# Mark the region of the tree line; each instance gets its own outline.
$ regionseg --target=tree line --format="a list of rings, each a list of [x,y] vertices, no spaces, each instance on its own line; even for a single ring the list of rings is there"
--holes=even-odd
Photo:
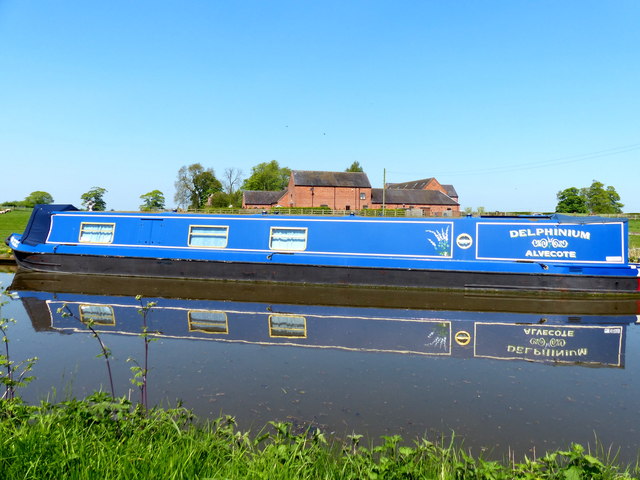
[[[245,179],[242,170],[234,167],[226,169],[219,180],[213,169],[203,167],[199,162],[179,168],[175,184],[174,200],[178,208],[199,210],[206,207],[223,208],[242,208],[242,192],[247,190],[274,191],[284,190],[288,184],[291,171],[288,167],[281,167],[275,159],[252,167],[250,176]],[[103,196],[109,191],[101,187],[94,187],[81,195],[81,206],[87,210],[102,211],[106,210],[106,202]],[[141,211],[160,211],[166,209],[166,201],[163,191],[156,189],[139,196],[143,203],[139,206]],[[38,204],[54,204],[54,198],[46,191],[34,191],[22,201],[11,201],[2,203],[8,206],[31,208]],[[362,172],[363,168],[356,160],[344,171],[351,172]]]
[[[252,167],[250,176],[245,179],[242,170],[234,167],[226,169],[219,180],[212,168],[204,168],[199,162],[180,168],[174,185],[176,190],[174,200],[178,208],[198,210],[206,207],[221,208],[242,208],[242,192],[247,190],[268,191],[278,191],[286,189],[292,171],[287,167],[281,167],[275,159]],[[556,197],[558,201],[555,210],[558,213],[596,214],[613,214],[622,213],[623,205],[620,201],[620,197],[613,186],[606,186],[601,182],[594,180],[590,186],[581,188],[569,187],[557,193]],[[101,187],[94,187],[81,195],[81,205],[88,210],[102,211],[106,209],[105,195],[107,190]],[[159,211],[167,209],[164,193],[156,189],[139,196],[143,203],[139,207],[141,211]],[[4,202],[6,206],[17,206],[32,207],[38,204],[49,204],[54,202],[53,197],[46,191],[34,191],[26,197],[24,201]],[[364,172],[362,167],[356,160],[344,171],[351,172]]]
[[[242,191],[280,191],[287,188],[291,172],[290,168],[280,166],[276,159],[269,162],[264,162],[252,167],[250,176],[243,180],[242,170],[234,168],[226,168],[221,180],[217,179],[212,168],[206,169],[199,163],[181,167],[178,173],[178,177],[174,185],[176,190],[174,200],[180,208],[200,209],[206,206],[218,208],[242,208]],[[349,172],[360,172],[364,170],[356,160],[345,170]]]

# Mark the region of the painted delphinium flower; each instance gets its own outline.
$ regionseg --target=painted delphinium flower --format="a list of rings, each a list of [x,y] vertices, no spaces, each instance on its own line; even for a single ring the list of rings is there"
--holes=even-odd
[[[430,347],[434,347],[438,349],[443,351],[447,351],[449,343],[449,333],[450,331],[449,324],[445,323],[438,323],[434,328],[427,336],[428,343],[427,341],[426,345]]]
[[[438,255],[445,256],[449,255],[450,250],[449,233],[449,226],[446,227],[439,230],[426,230],[426,232],[431,234],[435,237],[435,241],[430,238],[427,238],[428,242],[432,244],[438,254]]]

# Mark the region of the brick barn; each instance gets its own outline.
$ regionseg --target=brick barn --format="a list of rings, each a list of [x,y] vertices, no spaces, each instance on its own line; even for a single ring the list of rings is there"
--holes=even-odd
[[[292,171],[287,191],[288,206],[295,207],[308,207],[312,208],[325,207],[335,210],[357,210],[369,208],[371,203],[371,185],[366,174],[362,172],[334,172],[312,171]]]
[[[458,195],[453,185],[448,185],[440,184],[434,177],[425,179],[412,181],[408,182],[387,184],[387,189],[418,190],[432,190],[439,191],[446,195],[456,202],[458,202]]]
[[[388,184],[385,194],[385,204],[387,208],[402,208],[410,210],[421,210],[424,216],[437,215],[459,215],[460,207],[458,201],[458,195],[453,185],[444,185],[439,183],[434,177],[402,183]],[[383,193],[382,189],[374,189],[373,196],[375,204],[382,204],[382,197]]]
[[[297,207],[316,208],[327,207],[333,210],[347,210],[381,209],[384,202],[385,208],[399,208],[409,210],[418,215],[459,215],[458,195],[452,185],[442,185],[434,178],[396,184],[388,184],[386,189],[373,189],[365,172],[334,172],[293,170],[291,174],[287,189],[279,192],[245,191],[243,195],[243,208],[252,208],[269,209],[275,207]]]
[[[247,191],[249,190],[243,192],[243,208],[252,208],[269,209],[277,205],[281,206],[284,198],[288,190],[276,191]]]

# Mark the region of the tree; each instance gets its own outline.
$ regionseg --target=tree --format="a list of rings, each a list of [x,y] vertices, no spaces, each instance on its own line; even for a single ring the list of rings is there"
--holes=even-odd
[[[165,200],[164,196],[162,192],[156,189],[140,196],[140,198],[144,203],[139,207],[141,211],[165,210]]]
[[[351,166],[346,169],[345,172],[362,172],[364,171],[362,167],[359,163],[358,161],[354,161],[351,165]]]
[[[213,207],[220,208],[242,208],[242,190],[237,190],[231,194],[224,192],[219,192],[215,193],[209,197],[208,204]]]
[[[103,188],[99,187],[93,187],[92,189],[85,193],[81,195],[82,204],[85,208],[89,210],[100,211],[104,211],[106,208],[106,202],[102,199],[107,190]]]
[[[264,162],[252,167],[252,172],[250,177],[245,180],[242,186],[242,190],[275,191],[284,190],[288,185],[291,169],[284,167],[281,168],[275,159],[270,162]]]
[[[29,194],[24,200],[23,204],[28,207],[33,207],[38,204],[49,204],[53,203],[54,199],[48,192],[40,191],[34,191]]]
[[[603,183],[593,179],[591,186],[578,189],[574,187],[567,188],[557,194],[558,203],[556,207],[556,212],[561,213],[580,213],[603,214],[612,214],[621,213],[623,205],[620,201],[620,197],[613,186],[605,187]]]
[[[175,183],[176,192],[174,199],[179,206],[183,207],[187,206],[192,209],[199,209],[205,206],[210,195],[222,191],[222,184],[215,176],[213,169],[205,169],[199,162],[191,165],[181,167],[178,173],[178,177]]]
[[[237,191],[239,186],[241,185],[243,173],[241,169],[233,168],[226,168],[224,172],[223,178],[223,182],[224,190],[227,194],[232,195]]]
[[[575,187],[571,187],[557,193],[557,197],[558,203],[555,210],[558,213],[588,213],[585,197],[581,193],[580,189]]]
[[[585,200],[589,212],[596,214],[612,214],[621,213],[623,205],[620,201],[620,197],[614,187],[610,186],[605,189],[604,184],[594,179],[590,187],[581,189],[581,193]]]

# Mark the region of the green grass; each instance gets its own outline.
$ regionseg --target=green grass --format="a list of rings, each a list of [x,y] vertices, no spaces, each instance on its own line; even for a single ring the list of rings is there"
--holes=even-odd
[[[318,429],[293,433],[290,424],[273,422],[255,435],[237,429],[233,418],[227,417],[201,424],[189,412],[180,408],[168,410],[155,409],[147,410],[130,405],[125,399],[111,400],[106,394],[97,393],[85,400],[28,406],[19,401],[0,401],[0,474],[4,480],[19,479],[198,479],[384,479],[542,479],[630,479],[639,473],[637,467],[623,469],[605,461],[578,445],[519,463],[511,461],[499,462],[472,457],[453,445],[435,444],[423,438],[407,446],[399,436],[382,437],[378,445],[360,446],[360,436],[353,435],[342,441],[328,439]]]
[[[13,210],[7,213],[0,214],[0,256],[7,256],[10,254],[10,250],[4,243],[5,239],[12,233],[22,233],[27,225],[32,209],[20,209],[18,210]]]
[[[10,233],[22,233],[28,221],[32,211],[31,209],[21,209],[19,210],[13,210],[7,213],[0,215],[0,238],[5,239]]]
[[[629,233],[636,233],[635,235],[631,234],[629,236],[629,260],[633,262],[640,262],[640,220],[635,219],[633,220],[629,220]]]

